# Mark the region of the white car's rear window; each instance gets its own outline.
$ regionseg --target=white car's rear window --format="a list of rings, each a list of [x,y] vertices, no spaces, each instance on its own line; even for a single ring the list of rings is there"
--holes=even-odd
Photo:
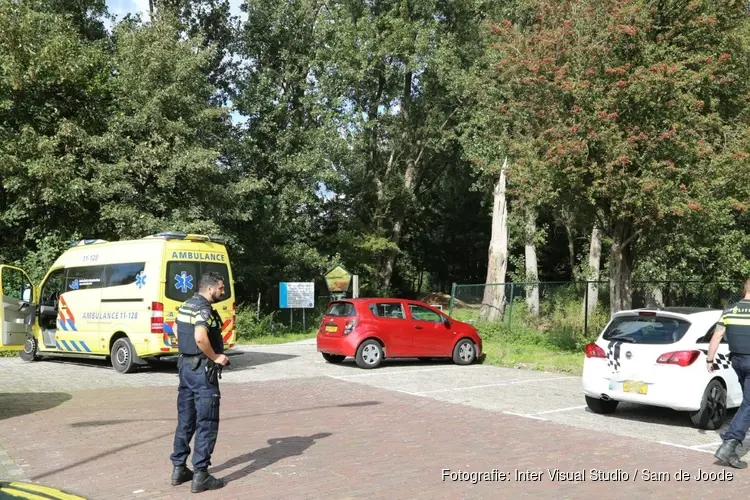
[[[690,322],[680,319],[656,315],[634,315],[615,318],[603,333],[603,340],[617,340],[639,344],[669,344],[680,341],[690,327]]]

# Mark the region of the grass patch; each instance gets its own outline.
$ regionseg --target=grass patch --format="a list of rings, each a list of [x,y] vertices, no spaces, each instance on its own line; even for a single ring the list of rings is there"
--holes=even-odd
[[[485,354],[484,364],[557,373],[563,373],[580,376],[582,374],[583,352],[566,351],[543,345],[514,342],[504,342],[498,339],[490,339],[483,342],[483,347]]]
[[[585,322],[581,291],[570,287],[546,290],[541,296],[539,313],[535,318],[531,315],[523,299],[518,297],[505,307],[503,320],[496,322],[482,322],[479,317],[481,301],[471,305],[463,305],[453,311],[452,317],[460,321],[465,321],[477,327],[483,339],[486,364],[517,368],[581,375],[586,344],[595,340],[609,319],[609,311],[601,302]]]
[[[20,350],[15,350],[11,351],[0,351],[0,358],[5,357],[15,357],[19,356],[19,354]]]

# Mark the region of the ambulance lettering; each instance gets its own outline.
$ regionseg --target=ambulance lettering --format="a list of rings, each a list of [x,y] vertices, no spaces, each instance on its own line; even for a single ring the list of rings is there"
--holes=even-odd
[[[190,260],[199,260],[219,262],[225,262],[225,255],[217,253],[189,252],[185,251],[173,251],[172,256],[173,259]]]
[[[139,312],[106,312],[102,313],[92,312],[88,312],[81,315],[82,319],[93,320],[137,320],[139,316]]]

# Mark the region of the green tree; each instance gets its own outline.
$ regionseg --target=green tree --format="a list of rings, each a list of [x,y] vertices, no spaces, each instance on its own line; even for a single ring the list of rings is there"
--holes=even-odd
[[[89,181],[98,172],[98,164],[91,151],[91,138],[102,134],[106,128],[108,104],[106,86],[109,70],[106,39],[102,39],[101,23],[83,14],[88,11],[99,12],[103,2],[20,2],[5,0],[0,2],[0,110],[0,177],[2,189],[0,193],[0,255],[5,262],[30,264],[29,269],[37,278],[70,238],[80,236],[83,229],[94,227],[98,217],[98,204]]]

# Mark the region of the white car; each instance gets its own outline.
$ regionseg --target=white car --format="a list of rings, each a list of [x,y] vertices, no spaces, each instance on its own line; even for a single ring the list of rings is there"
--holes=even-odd
[[[729,350],[724,337],[714,358],[713,373],[708,372],[706,363],[709,341],[722,314],[722,310],[701,308],[628,309],[615,313],[596,341],[586,345],[582,381],[586,402],[590,410],[596,413],[613,413],[620,401],[663,407],[689,412],[692,423],[698,428],[714,430],[720,428],[726,417],[727,409],[738,407],[742,400],[742,391],[735,373],[728,358]]]

